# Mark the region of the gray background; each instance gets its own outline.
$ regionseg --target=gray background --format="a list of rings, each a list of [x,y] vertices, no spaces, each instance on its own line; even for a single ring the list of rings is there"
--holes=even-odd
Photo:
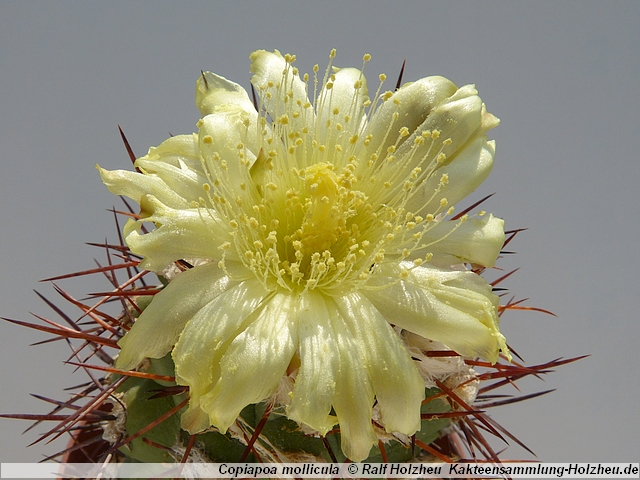
[[[119,203],[102,185],[93,165],[98,162],[106,168],[131,168],[115,126],[121,124],[138,156],[171,134],[193,132],[199,115],[193,101],[194,83],[201,69],[212,70],[249,87],[249,53],[259,47],[297,54],[300,70],[309,71],[315,62],[325,67],[330,49],[337,48],[336,66],[360,66],[363,53],[374,56],[366,71],[375,91],[377,73],[387,72],[392,87],[403,59],[407,60],[405,80],[444,74],[459,85],[475,82],[484,101],[503,124],[490,134],[497,140],[497,159],[492,176],[470,199],[497,192],[484,208],[507,220],[507,228],[529,227],[511,245],[519,254],[504,260],[503,268],[522,268],[505,283],[517,298],[530,297],[529,304],[555,311],[557,318],[536,313],[514,313],[503,316],[503,330],[511,344],[530,364],[589,353],[591,357],[521,386],[524,394],[554,387],[557,391],[544,397],[494,410],[492,416],[524,441],[545,462],[637,462],[640,424],[637,410],[640,391],[638,360],[640,296],[638,242],[640,78],[640,2],[179,2],[0,2],[0,315],[28,320],[30,311],[55,317],[30,289],[56,296],[49,285],[36,283],[41,278],[90,267],[103,254],[83,243],[116,238],[108,208]],[[69,348],[61,343],[27,347],[47,336],[0,323],[0,412],[45,412],[46,405],[28,396],[30,392],[64,399],[63,387],[86,381],[83,373],[62,365]],[[56,447],[25,447],[36,435],[19,435],[26,423],[0,419],[0,461],[36,461]],[[63,285],[77,296],[105,287],[67,281]],[[510,446],[503,458],[530,458],[520,448]]]

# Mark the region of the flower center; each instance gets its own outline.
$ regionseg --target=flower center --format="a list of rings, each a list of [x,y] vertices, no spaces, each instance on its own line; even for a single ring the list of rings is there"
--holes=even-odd
[[[337,240],[340,234],[340,228],[344,229],[344,219],[337,204],[338,194],[338,179],[331,164],[325,163],[320,163],[305,169],[305,188],[310,196],[308,200],[308,209],[305,220],[302,226],[302,236],[301,240],[304,254],[309,254],[316,252],[321,252],[330,248]]]
[[[309,102],[293,101],[295,89],[301,90],[296,70],[288,59],[280,82],[267,82],[260,86],[257,125],[259,154],[252,164],[239,155],[240,190],[226,187],[234,182],[228,169],[214,152],[206,166],[215,192],[207,197],[217,213],[226,218],[234,240],[221,246],[223,254],[220,264],[224,267],[226,258],[238,258],[269,290],[278,287],[288,290],[319,288],[328,293],[355,289],[368,281],[383,261],[412,259],[416,266],[430,259],[429,247],[438,240],[423,241],[425,234],[454,209],[439,194],[448,182],[448,176],[435,172],[446,159],[445,151],[451,144],[451,139],[440,139],[440,130],[417,130],[412,133],[399,121],[399,112],[393,112],[387,131],[369,130],[366,120],[392,96],[377,94],[373,103],[361,99],[362,80],[359,76],[351,88],[351,100],[334,103],[334,99],[347,94],[334,91],[336,76],[328,67],[320,93],[314,94],[315,110]],[[247,139],[237,146],[240,153],[251,140]],[[426,182],[431,186],[427,191],[422,186]]]

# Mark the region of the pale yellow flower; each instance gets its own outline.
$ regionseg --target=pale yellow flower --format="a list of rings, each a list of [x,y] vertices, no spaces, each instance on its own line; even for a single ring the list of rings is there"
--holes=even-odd
[[[410,435],[420,429],[420,406],[426,384],[398,333],[401,329],[443,343],[464,357],[481,357],[495,363],[501,350],[508,355],[505,341],[498,328],[497,299],[488,284],[464,265],[493,266],[504,240],[503,221],[483,213],[451,221],[452,206],[467,196],[488,176],[493,164],[495,145],[485,133],[498,124],[470,85],[459,88],[443,77],[425,78],[369,99],[366,79],[361,69],[328,67],[324,77],[300,78],[292,56],[258,50],[251,55],[252,81],[260,103],[257,110],[243,87],[213,73],[204,73],[197,82],[196,102],[202,114],[197,133],[172,137],[135,162],[139,172],[99,170],[110,191],[141,203],[141,219],[125,225],[125,239],[132,252],[144,257],[141,266],[172,279],[152,301],[120,343],[119,368],[136,368],[145,357],[159,358],[172,351],[178,384],[189,386],[190,405],[182,417],[183,428],[194,434],[213,426],[225,433],[245,406],[272,397],[284,376],[294,379],[286,410],[288,417],[323,435],[339,423],[344,453],[355,462],[364,459],[377,439],[371,421],[374,401],[385,430]],[[178,259],[195,266],[176,275],[171,268]],[[156,225],[149,233],[141,228],[144,221]]]

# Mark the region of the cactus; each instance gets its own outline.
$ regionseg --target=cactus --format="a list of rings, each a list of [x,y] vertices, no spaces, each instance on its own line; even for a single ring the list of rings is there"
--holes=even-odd
[[[196,86],[196,103],[202,115],[198,134],[174,136],[138,159],[120,132],[137,172],[99,170],[105,185],[122,198],[129,212],[113,214],[128,217],[119,243],[96,245],[106,251],[107,265],[50,279],[103,274],[112,285],[92,306],[55,287],[65,300],[80,308],[82,316],[68,328],[48,319],[44,325],[6,319],[11,322],[79,342],[71,365],[105,374],[43,416],[12,414],[2,416],[59,421],[41,439],[71,435],[70,447],[55,455],[66,461],[197,462],[449,462],[470,457],[500,460],[482,432],[521,443],[483,410],[545,393],[498,400],[489,392],[525,376],[538,375],[575,358],[526,367],[514,361],[498,326],[501,314],[510,309],[540,310],[510,301],[503,305],[491,289],[509,275],[487,282],[482,277],[519,230],[504,232],[502,221],[482,211],[470,214],[484,199],[455,215],[454,208],[486,178],[493,165],[495,145],[485,134],[499,123],[486,109],[473,86],[458,87],[442,77],[430,77],[402,86],[369,99],[363,69],[333,69],[331,63],[320,81],[314,67],[314,105],[307,99],[309,76],[299,77],[294,56],[260,51],[252,54],[254,101],[240,85],[204,71]],[[108,309],[115,300],[121,307],[115,315]],[[141,205],[134,209],[124,196]]]

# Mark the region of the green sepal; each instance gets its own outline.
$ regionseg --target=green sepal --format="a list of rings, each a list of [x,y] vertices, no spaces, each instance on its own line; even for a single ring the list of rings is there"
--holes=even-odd
[[[129,378],[121,388],[125,391],[123,399],[127,406],[127,417],[125,427],[128,436],[132,435],[144,428],[175,407],[178,397],[169,396],[165,397],[150,399],[162,386],[151,380],[145,379]],[[179,415],[173,415],[150,430],[121,448],[122,452],[133,460],[150,463],[172,462],[176,460],[166,451],[146,443],[144,439],[159,445],[170,448],[176,445],[180,431],[180,422]]]
[[[303,452],[318,456],[322,456],[327,453],[320,438],[304,434],[297,423],[284,417],[284,412],[275,411],[272,412],[261,433],[266,438],[275,446],[279,449],[285,452]],[[260,420],[264,412],[265,403],[254,405],[255,409],[255,419]]]
[[[146,371],[147,373],[159,375],[164,376],[175,376],[175,368],[173,360],[170,353],[159,359],[148,358],[150,366]],[[155,382],[162,386],[174,386],[176,385],[175,381],[155,380]]]
[[[132,309],[132,313],[135,318],[138,318],[141,313],[146,309],[153,299],[153,295],[140,295],[135,298],[135,302],[137,307],[138,307],[139,311],[136,309]]]
[[[196,438],[196,445],[203,449],[204,453],[210,462],[222,462],[239,463],[245,451],[246,447],[238,441],[230,437],[229,434],[224,435],[218,432],[211,432],[198,434]],[[189,439],[189,434],[183,430],[183,443],[186,445]],[[256,458],[252,453],[247,457],[246,462],[255,462]]]

